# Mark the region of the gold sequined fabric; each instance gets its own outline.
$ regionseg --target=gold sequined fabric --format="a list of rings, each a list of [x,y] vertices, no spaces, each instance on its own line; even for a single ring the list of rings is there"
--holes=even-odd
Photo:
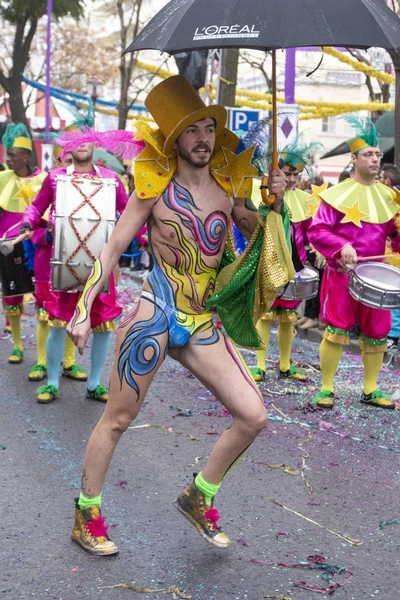
[[[17,316],[24,314],[24,309],[22,304],[18,305],[12,306],[3,305],[4,307],[4,315],[8,317]]]
[[[363,340],[361,339],[360,338],[359,343],[361,350],[367,354],[371,354],[380,353],[386,352],[388,349],[387,343],[381,344],[369,344]]]
[[[276,297],[278,291],[294,277],[294,270],[285,234],[282,216],[271,209],[265,218],[259,217],[259,224],[253,234],[245,251],[230,264],[223,268],[218,275],[214,294],[207,303],[207,308],[216,308],[227,333],[237,344],[253,349],[266,348],[256,330],[256,324],[263,313],[269,311]]]
[[[350,336],[348,335],[344,335],[330,331],[326,329],[325,330],[323,334],[323,338],[332,343],[342,345],[350,345]]]
[[[117,330],[117,326],[114,320],[109,320],[93,328],[91,332],[95,333],[112,332]]]

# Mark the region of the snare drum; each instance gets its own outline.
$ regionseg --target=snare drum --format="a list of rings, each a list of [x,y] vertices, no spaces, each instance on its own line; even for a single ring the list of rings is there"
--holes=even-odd
[[[110,178],[101,178],[96,175],[57,175],[56,200],[54,218],[54,253],[51,263],[52,274],[51,279],[53,291],[75,292],[83,289],[96,259],[107,242],[113,230],[115,222],[117,180]],[[109,280],[100,291],[104,293],[108,293],[109,285]]]
[[[34,292],[34,281],[31,273],[28,269],[25,263],[25,256],[23,244],[24,243],[20,242],[14,246],[13,252],[7,255],[0,254],[0,277],[3,297],[9,297],[18,296]],[[7,242],[11,242],[17,238],[7,238]]]
[[[400,270],[390,264],[378,262],[367,262],[356,265],[353,269],[349,269],[349,292],[354,299],[367,306],[378,309],[389,310],[400,308]]]
[[[319,274],[317,270],[312,267],[308,266],[296,273],[295,278],[288,283],[282,290],[282,293],[278,294],[279,298],[290,300],[308,300],[313,298],[318,294],[319,284]]]

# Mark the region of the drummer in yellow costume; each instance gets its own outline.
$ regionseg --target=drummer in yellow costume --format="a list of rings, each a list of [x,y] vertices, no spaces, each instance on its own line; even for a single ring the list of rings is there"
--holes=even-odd
[[[395,216],[399,209],[396,191],[374,180],[379,172],[382,155],[379,149],[378,136],[374,125],[370,119],[359,119],[353,116],[346,118],[354,128],[357,136],[349,143],[355,172],[354,179],[347,179],[320,194],[321,204],[308,232],[310,242],[327,260],[321,291],[321,320],[327,325],[320,348],[320,357],[322,377],[322,388],[312,402],[320,407],[332,408],[334,404],[334,377],[341,357],[343,345],[349,345],[350,331],[357,322],[361,330],[360,343],[364,368],[364,386],[360,400],[366,404],[392,409],[396,406],[387,394],[377,388],[377,382],[387,344],[386,339],[391,327],[391,311],[371,308],[353,299],[348,290],[349,276],[342,268],[355,266],[359,257],[378,256],[385,254],[386,240],[390,238],[394,249],[399,250],[400,242]]]
[[[0,172],[0,238],[16,238],[19,234],[24,211],[31,203],[36,196],[41,187],[46,175],[37,168],[32,168],[28,165],[32,150],[32,141],[26,128],[22,123],[9,123],[1,140],[7,152],[6,157],[8,170]],[[3,299],[4,311],[10,322],[14,348],[9,360],[11,364],[21,363],[23,359],[23,349],[21,337],[21,315],[23,311],[23,294]]]
[[[282,150],[279,165],[286,178],[286,189],[284,197],[284,201],[289,211],[291,223],[292,256],[296,271],[300,271],[307,259],[305,249],[304,239],[312,218],[318,207],[318,199],[295,187],[306,165],[311,163],[314,151],[319,144],[312,143],[308,144],[303,143],[297,138],[294,142]],[[257,350],[257,366],[250,369],[256,382],[260,382],[264,379],[266,368],[266,357],[269,344],[270,328],[272,320],[278,321],[278,344],[280,357],[278,377],[306,381],[306,377],[303,371],[291,364],[291,351],[293,339],[293,324],[297,319],[297,309],[302,300],[290,300],[277,298],[268,312],[263,314],[257,324],[257,331],[266,348]]]
[[[206,302],[213,293],[227,238],[231,214],[242,232],[249,235],[258,224],[257,213],[246,208],[246,199],[251,197],[252,177],[258,173],[250,164],[254,148],[235,155],[239,140],[225,127],[226,111],[222,106],[205,106],[184,76],[174,76],[157,85],[148,95],[145,104],[161,129],[154,131],[142,126],[137,133],[144,142],[144,148],[135,161],[135,177],[136,189],[109,242],[101,253],[68,330],[82,352],[90,329],[89,315],[92,301],[130,241],[147,221],[154,267],[144,284],[140,302],[120,325],[107,407],[88,443],[80,496],[77,500],[72,539],[90,552],[98,555],[114,554],[119,550],[108,537],[106,528],[95,528],[100,521],[101,489],[117,442],[138,413],[155,374],[168,354],[189,369],[207,385],[233,415],[232,427],[222,434],[203,470],[177,499],[176,506],[208,542],[219,548],[226,548],[231,542],[217,523],[219,512],[211,506],[225,474],[266,425],[266,411],[257,388],[231,341],[213,326],[212,315],[206,308]],[[280,218],[285,177],[278,171],[271,176],[271,185],[278,196],[272,212]]]

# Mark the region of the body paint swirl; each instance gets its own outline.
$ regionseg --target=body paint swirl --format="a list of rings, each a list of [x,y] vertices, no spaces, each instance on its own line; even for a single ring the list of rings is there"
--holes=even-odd
[[[90,295],[94,288],[101,278],[103,271],[101,261],[97,258],[93,266],[92,271],[86,283],[75,309],[74,314],[71,320],[71,324],[72,328],[82,323],[88,319],[89,315],[87,308],[88,302]]]
[[[151,319],[134,323],[127,333],[121,345],[118,361],[118,371],[121,384],[124,378],[129,386],[136,391],[138,396],[137,401],[140,399],[140,389],[133,375],[143,376],[148,374],[156,367],[161,355],[161,348],[159,343],[155,337],[164,333],[168,330],[168,322],[164,313],[155,305],[155,313]],[[146,359],[145,352],[149,349],[153,350],[151,358]],[[168,349],[168,345],[166,345],[163,358],[164,359]]]
[[[182,224],[189,229],[199,246],[201,252],[208,256],[213,256],[219,253],[222,245],[225,240],[225,236],[227,227],[227,216],[222,211],[215,211],[208,215],[204,223],[192,212],[191,208],[199,210],[195,204],[190,192],[173,180],[165,191],[163,198],[166,206],[179,215]]]

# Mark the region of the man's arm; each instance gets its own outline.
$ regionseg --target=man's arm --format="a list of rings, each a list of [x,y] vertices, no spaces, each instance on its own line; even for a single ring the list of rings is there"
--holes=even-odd
[[[340,235],[336,231],[336,226],[343,218],[342,214],[322,200],[316,214],[308,231],[308,237],[309,241],[320,254],[328,258],[342,259],[345,264],[355,264],[357,261],[357,254],[349,240]]]
[[[237,198],[234,201],[234,206],[232,216],[234,222],[242,235],[249,239],[258,224],[257,210],[251,199]],[[271,188],[276,196],[275,202],[271,205],[271,209],[279,213],[281,213],[283,205],[283,197],[286,187],[286,179],[282,171],[278,169],[271,173],[269,184]]]
[[[96,261],[91,275],[87,281],[73,318],[68,326],[67,330],[81,354],[90,331],[90,311],[95,298],[115,267],[121,255],[149,218],[153,207],[157,199],[139,200],[135,191],[131,197],[108,242],[101,252],[99,257]]]
[[[39,225],[42,217],[45,213],[47,209],[53,202],[53,188],[50,175],[47,175],[43,182],[40,190],[31,204],[26,208],[22,218],[23,224],[21,228],[21,233],[26,230],[32,229],[36,229]]]

